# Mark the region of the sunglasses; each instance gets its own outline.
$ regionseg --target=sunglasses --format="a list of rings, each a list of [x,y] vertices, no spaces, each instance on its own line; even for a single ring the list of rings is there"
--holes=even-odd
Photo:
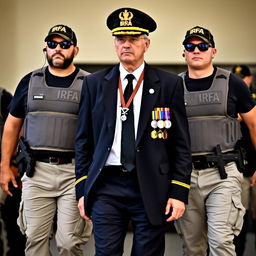
[[[188,43],[184,44],[185,49],[189,52],[193,52],[194,51],[196,47],[201,51],[206,51],[210,48],[208,47],[213,47],[210,44],[206,43],[192,44],[194,43]]]
[[[56,45],[61,45],[59,46],[63,49],[69,49],[71,45],[75,45],[73,44],[69,41],[55,42],[57,41],[47,41],[47,44],[50,49],[54,49],[58,46]]]

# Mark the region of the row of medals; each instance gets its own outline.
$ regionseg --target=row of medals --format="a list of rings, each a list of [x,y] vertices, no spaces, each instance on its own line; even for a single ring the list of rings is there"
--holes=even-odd
[[[167,139],[168,137],[168,133],[167,129],[171,129],[170,128],[172,124],[170,120],[170,109],[168,108],[155,108],[152,112],[152,117],[151,126],[154,130],[151,133],[151,138],[156,139]]]

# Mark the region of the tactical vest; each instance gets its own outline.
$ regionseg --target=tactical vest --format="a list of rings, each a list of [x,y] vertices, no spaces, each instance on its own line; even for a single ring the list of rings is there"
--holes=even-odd
[[[24,136],[33,150],[44,150],[66,152],[74,152],[74,147],[79,105],[81,94],[83,79],[88,73],[82,70],[79,71],[70,87],[66,88],[58,87],[50,87],[46,84],[45,77],[45,68],[36,70],[32,73],[28,89],[27,108],[27,114],[24,123]]]
[[[3,91],[5,89],[1,88],[0,89],[0,146],[1,144],[2,135],[3,131],[4,123],[4,119],[2,115],[2,108],[1,110],[2,106],[2,101],[1,103],[2,99]]]
[[[183,79],[184,89],[184,95],[187,115],[189,124],[189,128],[191,139],[191,147],[192,155],[201,155],[213,153],[215,148],[218,143],[221,147],[222,152],[225,152],[233,150],[238,139],[241,137],[240,124],[238,120],[227,115],[227,109],[229,81],[230,72],[223,69],[218,68],[211,86],[208,90],[189,92],[185,85],[185,73],[181,73],[180,75]]]

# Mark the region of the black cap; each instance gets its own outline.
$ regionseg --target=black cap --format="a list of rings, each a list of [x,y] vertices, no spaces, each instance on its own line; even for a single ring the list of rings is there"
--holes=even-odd
[[[232,68],[232,73],[236,74],[237,75],[242,78],[246,77],[247,76],[251,76],[252,74],[248,66],[244,65],[237,65]]]
[[[185,38],[183,42],[183,46],[186,42],[187,44],[188,39],[192,37],[197,37],[201,39],[205,42],[210,44],[213,48],[215,47],[215,43],[213,37],[213,36],[210,31],[204,28],[199,26],[196,26],[186,32]]]
[[[56,37],[56,35],[61,37],[68,41],[73,41],[73,42],[76,47],[77,43],[77,39],[74,31],[69,27],[65,25],[61,24],[53,26],[49,31],[48,34],[45,39],[45,41],[48,41],[50,38],[51,37],[55,35]]]
[[[111,13],[108,17],[106,22],[108,27],[111,31],[113,36],[126,35],[136,36],[137,35],[145,34],[147,35],[155,30],[157,26],[156,22],[148,15],[147,14],[136,9],[130,8],[120,8]]]

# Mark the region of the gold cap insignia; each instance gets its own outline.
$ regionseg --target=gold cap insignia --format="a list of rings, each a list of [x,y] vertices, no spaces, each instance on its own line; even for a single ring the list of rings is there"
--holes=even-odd
[[[235,70],[236,75],[237,74],[240,74],[242,70],[242,67],[241,66],[237,66]]]
[[[132,26],[132,24],[131,20],[133,17],[133,13],[131,12],[127,12],[129,11],[125,10],[119,14],[120,22],[120,26]]]
[[[52,32],[62,32],[67,33],[66,30],[67,29],[63,26],[56,26],[52,28],[51,31]]]
[[[194,28],[190,30],[190,34],[205,34],[203,29],[201,28]]]

